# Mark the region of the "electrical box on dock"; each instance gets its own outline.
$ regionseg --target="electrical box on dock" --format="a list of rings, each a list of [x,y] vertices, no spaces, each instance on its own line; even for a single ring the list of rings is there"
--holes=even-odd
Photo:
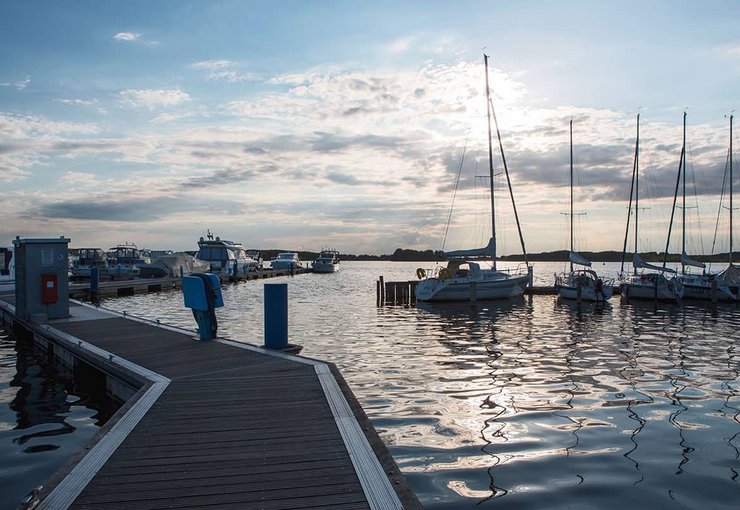
[[[15,251],[16,279],[15,284],[16,314],[24,320],[43,323],[50,319],[69,317],[68,250],[69,239],[62,237],[57,238],[23,239],[17,237],[13,242]]]

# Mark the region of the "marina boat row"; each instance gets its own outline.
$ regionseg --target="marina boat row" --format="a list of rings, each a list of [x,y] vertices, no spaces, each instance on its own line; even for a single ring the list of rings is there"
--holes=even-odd
[[[688,256],[686,250],[686,112],[683,114],[683,139],[672,211],[662,265],[647,263],[640,258],[638,248],[639,184],[639,120],[638,115],[633,169],[620,275],[618,281],[600,276],[592,267],[591,261],[577,252],[574,245],[574,209],[573,174],[573,120],[570,121],[570,209],[568,214],[570,230],[569,271],[555,276],[555,291],[562,299],[584,301],[605,301],[610,300],[617,282],[622,295],[630,299],[642,299],[677,302],[683,298],[718,301],[740,302],[740,267],[733,264],[733,149],[732,144],[733,115],[730,116],[729,173],[729,213],[729,259],[727,268],[719,273],[708,273],[704,264]],[[417,269],[416,277],[420,280],[414,287],[417,301],[464,301],[476,299],[496,299],[520,296],[531,283],[532,268],[529,264],[499,130],[489,89],[488,56],[484,55],[486,101],[488,126],[488,147],[491,219],[491,237],[486,248],[471,250],[443,251],[448,261],[446,267],[438,266],[431,270]],[[491,117],[494,121],[500,153],[521,244],[525,267],[511,272],[498,270],[496,264],[496,211],[494,205],[494,179]],[[666,265],[679,190],[682,189],[681,216],[682,229],[680,274]],[[634,214],[634,236],[633,269],[631,273],[626,272],[624,266],[633,210]],[[491,260],[491,268],[482,268],[479,259]]]

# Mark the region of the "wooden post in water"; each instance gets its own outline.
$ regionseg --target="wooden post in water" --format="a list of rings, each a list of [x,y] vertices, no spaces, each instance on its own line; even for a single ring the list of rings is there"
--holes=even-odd
[[[578,278],[577,280],[576,278],[576,300],[578,305],[580,305],[582,300],[582,287],[581,283]]]
[[[381,274],[381,276],[379,276],[379,300],[380,304],[384,304],[385,298],[384,294],[385,288],[384,282],[384,278]]]
[[[658,302],[658,280],[657,275],[655,279],[654,277],[654,301]]]
[[[717,282],[716,280],[712,280],[711,287],[711,295],[710,293],[712,303],[717,303]]]

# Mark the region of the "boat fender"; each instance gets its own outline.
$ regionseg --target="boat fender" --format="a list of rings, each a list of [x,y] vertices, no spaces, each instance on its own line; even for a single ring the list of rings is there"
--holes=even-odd
[[[439,278],[443,280],[444,280],[448,279],[452,277],[452,273],[449,268],[444,268],[440,270],[439,274]]]
[[[426,273],[424,269],[420,267],[416,269],[416,274],[417,278],[421,280],[422,279],[426,276]]]

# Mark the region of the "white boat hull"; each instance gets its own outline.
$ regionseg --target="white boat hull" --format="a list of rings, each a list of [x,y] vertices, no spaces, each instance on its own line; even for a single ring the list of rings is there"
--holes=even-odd
[[[725,302],[739,302],[740,296],[734,295],[729,287],[722,285],[717,285],[713,288],[711,281],[696,281],[692,282],[683,282],[684,293],[682,298],[686,299],[707,300]]]
[[[521,296],[529,281],[529,275],[523,275],[488,278],[483,277],[475,278],[456,278],[446,279],[430,278],[420,281],[416,288],[416,298],[420,301],[469,301],[474,298],[480,300],[502,299]],[[475,293],[473,297],[473,282],[475,285]]]
[[[613,294],[613,287],[610,285],[605,285],[598,293],[594,287],[581,287],[581,291],[580,300],[585,301],[601,302],[609,300]],[[579,300],[578,291],[578,286],[562,285],[557,288],[559,297],[563,299],[575,300]]]
[[[555,287],[559,297],[565,299],[598,302],[603,302],[609,300],[613,294],[613,279],[602,280],[593,270],[578,270],[567,274],[556,275],[556,280]]]
[[[683,287],[677,284],[673,286],[662,283],[656,286],[651,282],[641,283],[631,282],[621,284],[621,292],[623,297],[627,299],[653,300],[664,301],[670,301],[675,302],[680,300],[683,296]]]
[[[312,266],[315,273],[333,273],[337,271],[336,265],[332,263],[318,263],[314,262]]]

